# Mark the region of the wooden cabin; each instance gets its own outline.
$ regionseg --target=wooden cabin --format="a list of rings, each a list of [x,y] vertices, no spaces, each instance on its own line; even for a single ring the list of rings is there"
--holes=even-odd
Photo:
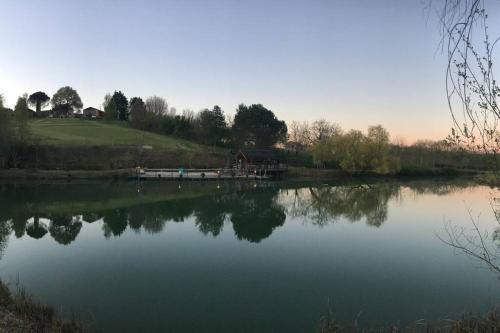
[[[253,174],[257,174],[261,175],[265,174],[272,175],[278,175],[286,170],[286,166],[277,151],[273,149],[240,149],[235,157],[235,167],[240,173]]]

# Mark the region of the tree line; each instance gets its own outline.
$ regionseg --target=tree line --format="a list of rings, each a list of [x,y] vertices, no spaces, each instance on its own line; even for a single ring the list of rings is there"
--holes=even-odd
[[[313,164],[317,167],[322,167],[339,168],[351,172],[366,172],[387,173],[396,172],[400,169],[398,159],[391,155],[390,150],[390,137],[388,131],[379,125],[369,127],[366,134],[358,130],[343,131],[339,125],[323,120],[319,120],[310,124],[307,122],[292,122],[290,128],[290,137],[289,146],[297,155],[302,151],[308,151],[311,155]]]
[[[358,130],[344,131],[338,124],[329,122],[325,120],[320,120],[313,122],[291,122],[289,128],[289,140],[286,147],[292,153],[288,160],[294,165],[324,168],[336,168],[355,173],[367,173],[365,172],[412,174],[428,172],[438,169],[447,169],[450,173],[457,169],[491,170],[494,166],[494,161],[484,154],[471,150],[448,139],[435,141],[425,140],[419,140],[412,144],[407,144],[401,139],[391,140],[388,131],[379,125],[369,127],[365,133]]]
[[[278,119],[274,113],[261,104],[239,105],[233,118],[227,117],[222,109],[217,104],[212,108],[206,108],[196,113],[192,110],[186,109],[179,114],[175,108],[169,106],[164,98],[157,96],[152,96],[145,99],[138,97],[127,98],[123,92],[115,90],[114,94],[105,94],[103,105],[105,120],[126,122],[133,128],[166,135],[170,135],[214,146],[231,147],[247,147],[264,148],[286,143],[287,137],[287,127],[285,122]],[[71,87],[66,86],[59,89],[51,98],[45,93],[41,91],[20,97],[16,106],[21,103],[22,112],[26,119],[31,115],[43,115],[42,109],[51,103],[50,115],[56,117],[66,117],[81,114],[83,103],[77,91]],[[27,105],[35,107],[37,111],[31,112]],[[4,110],[3,105],[0,110]]]
[[[232,121],[225,115],[223,110],[217,105],[210,109],[206,108],[196,113],[188,109],[183,110],[180,115],[175,108],[170,108],[166,100],[158,96],[152,96],[144,100],[140,97],[132,97],[129,101],[122,92],[118,91],[111,95],[106,95],[104,102],[104,112],[106,120],[113,120],[128,121],[131,127],[138,129],[167,135],[171,135],[186,139],[200,142],[209,145],[227,147],[250,147],[263,148],[285,143],[287,138],[287,127],[285,122],[278,119],[272,111],[259,104],[246,105],[240,104]]]
[[[327,168],[336,168],[355,173],[395,173],[413,169],[419,170],[440,167],[483,169],[491,168],[482,154],[473,153],[465,148],[445,140],[435,142],[421,141],[409,146],[401,143],[391,142],[388,131],[379,125],[369,127],[366,133],[358,130],[345,131],[337,124],[322,120],[311,122],[291,122],[289,128],[284,121],[278,119],[272,111],[260,104],[245,105],[240,103],[233,118],[228,117],[218,105],[196,112],[186,109],[179,113],[162,97],[152,96],[145,99],[138,97],[127,98],[120,90],[105,95],[103,105],[105,121],[124,123],[133,128],[195,141],[207,145],[238,149],[242,147],[264,148],[269,147],[279,147],[283,153],[289,152],[287,159],[294,165]],[[67,86],[59,89],[51,98],[41,91],[19,97],[12,113],[4,107],[0,96],[0,167],[16,166],[19,158],[33,142],[28,122],[30,117],[42,113],[42,109],[50,103],[52,107],[51,114],[55,117],[65,117],[75,114],[81,114],[83,103],[77,91]],[[35,107],[36,111],[30,111],[29,106]]]

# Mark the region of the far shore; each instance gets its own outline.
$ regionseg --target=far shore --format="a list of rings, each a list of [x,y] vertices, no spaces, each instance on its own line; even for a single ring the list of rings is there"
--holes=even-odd
[[[398,173],[392,174],[362,173],[352,173],[337,169],[327,169],[296,167],[290,167],[279,180],[333,180],[349,178],[360,178],[364,177],[377,178],[390,178],[392,179],[416,177],[454,177],[458,176],[473,177],[484,175],[485,171],[466,169],[452,169],[444,168],[426,169],[404,170]],[[121,180],[134,179],[136,174],[136,169],[89,170],[52,170],[30,169],[2,169],[0,172],[0,181],[18,180],[29,181],[52,180],[63,180],[67,181],[78,180]],[[252,180],[252,176],[248,179]]]

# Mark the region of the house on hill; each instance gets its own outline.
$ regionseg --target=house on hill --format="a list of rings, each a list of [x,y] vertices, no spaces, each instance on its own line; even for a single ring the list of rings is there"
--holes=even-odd
[[[282,158],[275,149],[268,148],[266,149],[243,149],[239,150],[235,157],[235,165],[236,169],[243,173],[250,174],[272,174],[276,175],[286,171],[286,166]]]
[[[85,118],[89,118],[100,119],[104,117],[104,111],[98,109],[93,107],[90,107],[83,109],[83,115]]]

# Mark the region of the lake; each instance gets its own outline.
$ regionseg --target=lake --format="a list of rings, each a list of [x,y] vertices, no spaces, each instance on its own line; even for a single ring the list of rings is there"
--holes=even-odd
[[[482,313],[500,304],[500,281],[497,275],[469,257],[457,254],[436,235],[444,236],[445,222],[469,230],[472,226],[467,214],[469,206],[475,216],[480,214],[480,227],[491,232],[497,227],[489,202],[492,190],[463,180],[447,181],[427,180],[401,181],[358,181],[354,182],[328,183],[248,182],[237,183],[197,182],[142,182],[31,184],[0,184],[0,276],[4,282],[18,282],[37,299],[49,304],[64,315],[75,314],[97,332],[309,332],[316,330],[319,318],[329,311],[341,322],[348,323],[356,319],[360,325],[380,326],[390,324],[406,325],[423,318],[429,321],[461,315],[466,312]]]

